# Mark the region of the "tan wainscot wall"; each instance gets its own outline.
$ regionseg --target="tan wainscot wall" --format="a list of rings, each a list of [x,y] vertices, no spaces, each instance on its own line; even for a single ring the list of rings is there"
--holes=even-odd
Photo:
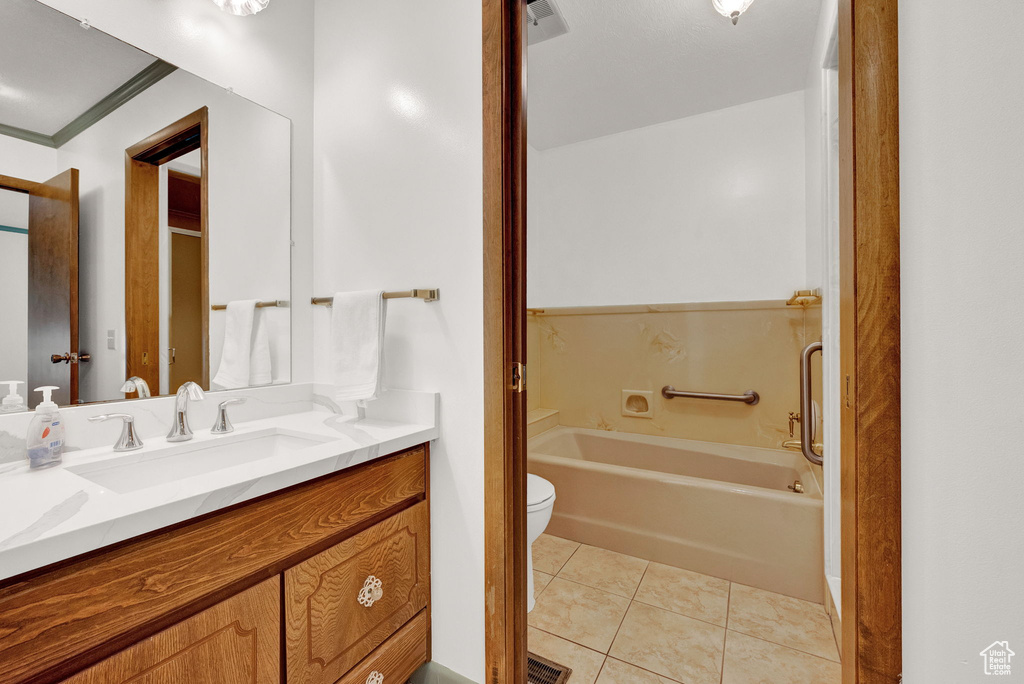
[[[531,413],[531,435],[556,424],[778,449],[790,437],[788,415],[799,410],[799,357],[805,344],[821,339],[821,307],[787,306],[783,299],[766,301],[532,309],[528,317],[528,408]],[[664,399],[659,392],[667,384],[681,390],[736,394],[755,389],[762,397],[756,406],[694,399]],[[652,419],[622,415],[622,390],[651,391]],[[820,354],[815,356],[815,395],[821,400]]]

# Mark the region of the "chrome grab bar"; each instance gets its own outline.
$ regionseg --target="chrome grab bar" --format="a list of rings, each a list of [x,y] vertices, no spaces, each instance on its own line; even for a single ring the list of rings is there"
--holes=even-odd
[[[814,411],[812,405],[813,398],[812,391],[811,358],[814,353],[822,353],[823,349],[822,341],[809,344],[802,350],[800,364],[800,393],[801,415],[800,427],[801,437],[800,441],[801,451],[807,460],[816,465],[822,465],[824,459],[813,450]]]
[[[675,390],[673,386],[665,386],[662,390],[662,396],[667,399],[671,399],[677,397],[736,402],[744,403],[750,405],[756,405],[759,401],[759,395],[756,391],[750,390],[740,395],[734,395],[684,391]]]

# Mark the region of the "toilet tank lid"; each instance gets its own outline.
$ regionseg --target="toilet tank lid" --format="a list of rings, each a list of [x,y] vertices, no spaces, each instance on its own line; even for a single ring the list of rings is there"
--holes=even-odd
[[[555,496],[555,488],[550,482],[534,474],[527,474],[527,505],[530,506],[542,503],[550,499]]]

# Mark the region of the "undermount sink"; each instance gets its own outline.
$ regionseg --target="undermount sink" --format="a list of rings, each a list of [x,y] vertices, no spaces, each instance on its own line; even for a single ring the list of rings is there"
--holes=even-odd
[[[274,428],[254,432],[234,434],[182,444],[177,444],[150,451],[141,451],[92,463],[67,467],[66,470],[117,493],[127,493],[270,458],[291,455],[298,451],[332,441],[332,438]]]

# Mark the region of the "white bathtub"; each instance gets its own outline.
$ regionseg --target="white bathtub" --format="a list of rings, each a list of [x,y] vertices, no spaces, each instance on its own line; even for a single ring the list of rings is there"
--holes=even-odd
[[[584,543],[820,603],[823,598],[823,502],[821,492],[807,462],[801,453],[568,427],[557,427],[528,440],[529,471],[548,479],[556,488],[557,497],[548,533]],[[787,488],[799,479],[805,490],[801,495]]]

